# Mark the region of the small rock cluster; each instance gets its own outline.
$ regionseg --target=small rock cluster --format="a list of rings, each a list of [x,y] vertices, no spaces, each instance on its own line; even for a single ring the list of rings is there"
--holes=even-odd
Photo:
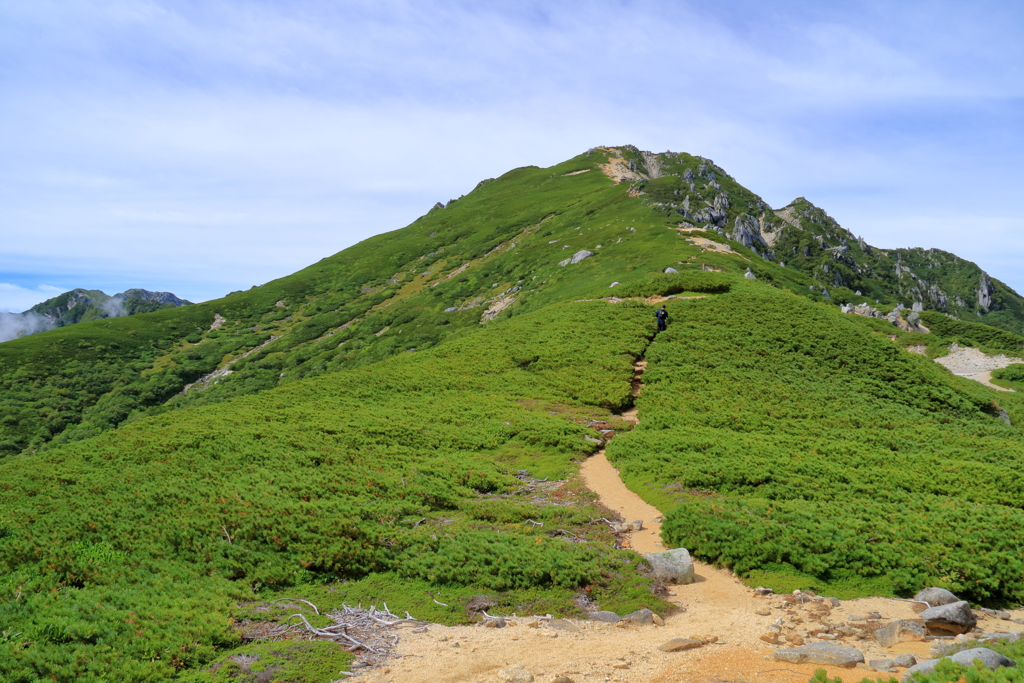
[[[904,308],[900,303],[890,313],[885,314],[865,303],[861,303],[856,306],[849,304],[844,304],[840,307],[842,313],[887,320],[896,327],[908,332],[928,332],[928,329],[920,324],[920,312],[922,308],[919,303],[914,303],[914,309],[907,316],[903,315]]]
[[[930,672],[952,647],[971,641],[968,633],[975,632],[975,636],[981,635],[977,627],[978,616],[969,604],[945,589],[933,587],[920,592],[914,597],[915,609],[920,608],[918,620],[894,620],[883,625],[880,614],[872,613],[863,617],[847,616],[848,623],[835,623],[829,619],[831,609],[840,603],[834,598],[825,598],[808,591],[796,591],[792,594],[774,595],[770,589],[758,588],[755,593],[772,601],[771,607],[783,613],[760,639],[771,644],[787,644],[792,646],[774,651],[775,660],[797,663],[806,662],[851,668],[857,666],[865,669],[891,673],[905,667],[904,682],[916,671]],[[901,642],[923,641],[927,639],[940,641],[931,651],[936,658],[918,663],[913,655],[907,654],[865,662],[863,654],[858,648],[833,641],[874,641],[885,649]],[[979,660],[991,669],[1000,666],[1016,666],[1015,662],[987,648],[975,648],[950,655],[949,659],[966,664]],[[984,616],[1009,620],[1010,614],[999,610],[979,610]],[[1017,634],[990,634],[982,639],[1014,638]],[[767,617],[772,614],[771,609],[762,609],[757,613]],[[813,638],[827,642],[805,642]]]

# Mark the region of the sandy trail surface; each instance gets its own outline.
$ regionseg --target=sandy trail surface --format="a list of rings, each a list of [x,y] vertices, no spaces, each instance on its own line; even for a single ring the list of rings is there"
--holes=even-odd
[[[386,666],[366,671],[357,678],[372,683],[499,683],[508,680],[501,672],[519,665],[531,674],[535,683],[547,683],[563,675],[575,683],[603,682],[630,683],[730,683],[741,680],[751,683],[805,683],[818,668],[853,682],[865,677],[886,679],[891,675],[862,670],[775,661],[771,655],[777,647],[760,640],[770,625],[786,615],[810,616],[799,608],[779,608],[779,596],[759,597],[729,571],[695,561],[695,583],[670,587],[669,601],[685,609],[665,617],[663,625],[614,624],[581,620],[559,620],[557,626],[530,616],[508,618],[505,629],[486,628],[480,625],[447,627],[433,624],[425,633],[404,632],[396,653]],[[632,533],[625,544],[641,554],[664,550],[660,536],[662,513],[627,488],[602,450],[583,463],[580,472],[588,488],[597,494],[601,503],[627,521],[644,520],[644,529]],[[881,621],[918,618],[910,602],[884,598],[866,598],[841,602],[828,617],[833,622],[861,623],[874,612]],[[862,650],[867,661],[908,653],[927,660],[931,642],[906,642],[884,649],[872,639],[841,642]],[[717,642],[682,652],[663,653],[658,646],[673,638],[690,638],[717,635]],[[978,623],[988,631],[1024,630],[1024,625],[1003,620],[983,619]],[[633,380],[634,396],[640,392],[645,361],[638,361]],[[636,421],[636,409],[623,413],[623,417]],[[1024,616],[1024,611],[1012,613],[1014,617]]]

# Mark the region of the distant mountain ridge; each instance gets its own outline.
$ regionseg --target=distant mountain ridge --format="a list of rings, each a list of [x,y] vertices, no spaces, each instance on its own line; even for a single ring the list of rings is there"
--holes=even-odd
[[[169,292],[158,292],[135,288],[110,296],[101,291],[76,288],[40,303],[19,314],[4,314],[0,320],[0,342],[86,321],[122,317],[193,304]]]

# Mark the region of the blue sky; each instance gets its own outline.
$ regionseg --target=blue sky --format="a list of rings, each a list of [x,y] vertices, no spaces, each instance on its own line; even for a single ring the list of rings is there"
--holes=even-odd
[[[684,151],[709,157],[776,208],[804,195],[876,247],[935,246],[977,262],[992,275],[1024,293],[1024,26],[1024,4],[1008,2],[571,2],[417,2],[37,0],[0,4],[0,310],[20,310],[73,286],[102,289],[109,294],[131,287],[170,291],[197,302],[285,275],[374,234],[405,226],[435,203],[467,193],[479,180],[524,165],[551,165],[597,145],[634,144],[643,149]]]

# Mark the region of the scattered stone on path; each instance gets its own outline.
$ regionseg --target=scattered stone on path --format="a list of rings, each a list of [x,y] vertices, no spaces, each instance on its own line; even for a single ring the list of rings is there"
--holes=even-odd
[[[643,608],[627,614],[623,617],[623,621],[639,624],[652,624],[654,613],[649,609]]]
[[[658,614],[654,614],[652,617],[653,623],[658,626],[664,626],[665,624],[664,620]]]
[[[570,621],[565,619],[554,619],[548,622],[548,627],[552,629],[564,631],[576,631],[580,630]]]
[[[566,676],[558,676],[552,679],[552,683],[573,683],[572,679]]]
[[[812,643],[798,647],[776,650],[774,654],[774,659],[798,664],[806,662],[851,668],[864,661],[864,655],[856,648],[830,643]]]
[[[926,638],[926,629],[921,625],[912,621],[900,620],[895,620],[886,626],[874,632],[879,645],[886,648],[900,642],[913,641],[924,641]]]
[[[1006,611],[994,609],[984,608],[980,608],[976,611],[981,612],[990,617],[1005,620],[1010,620],[1012,615]]]
[[[779,633],[777,632],[770,631],[760,636],[760,640],[761,640],[770,644],[779,644]]]
[[[906,668],[914,666],[917,662],[916,658],[913,654],[905,653],[897,656],[892,659],[894,666],[902,668]]]
[[[920,613],[920,617],[923,619],[928,630],[933,635],[957,634],[967,633],[977,625],[977,619],[968,602],[964,601],[959,601],[953,603],[932,607]]]
[[[774,595],[773,589],[759,586],[755,589],[755,593],[759,596],[765,597]]]
[[[925,602],[931,607],[934,607],[958,602],[960,599],[948,590],[937,587],[932,587],[921,590],[914,596],[914,600]]]
[[[630,667],[630,663],[625,661],[618,661],[611,664],[612,668],[619,669],[627,669]]]
[[[771,610],[766,608],[763,608],[756,610],[755,613],[760,616],[770,616],[771,612]]]
[[[638,531],[643,530],[643,520],[636,520],[631,522],[630,526],[633,531]]]
[[[975,660],[980,660],[984,666],[990,669],[995,669],[1001,667],[1016,667],[1016,661],[987,648],[974,648],[959,652],[949,657],[929,660],[919,663],[907,669],[902,676],[902,681],[909,681],[915,673],[920,672],[926,674],[931,673],[942,659],[948,659],[965,666],[971,666]]]
[[[520,665],[515,665],[510,667],[505,668],[498,670],[498,679],[504,683],[533,683],[534,677],[530,672]]]
[[[683,548],[677,548],[669,550],[643,555],[644,559],[651,565],[655,577],[669,584],[691,584],[694,580],[694,566],[687,549]]]
[[[689,638],[674,638],[662,644],[659,649],[664,652],[673,652],[694,649],[704,646],[700,640]]]
[[[488,628],[503,628],[506,626],[506,622],[504,618],[500,617],[493,617],[488,619],[484,622],[484,626]]]
[[[615,612],[604,610],[597,611],[588,613],[588,619],[602,622],[613,623],[620,621],[621,617]]]
[[[895,672],[895,667],[893,659],[880,659],[876,660],[870,660],[867,665],[872,669],[879,672]]]

